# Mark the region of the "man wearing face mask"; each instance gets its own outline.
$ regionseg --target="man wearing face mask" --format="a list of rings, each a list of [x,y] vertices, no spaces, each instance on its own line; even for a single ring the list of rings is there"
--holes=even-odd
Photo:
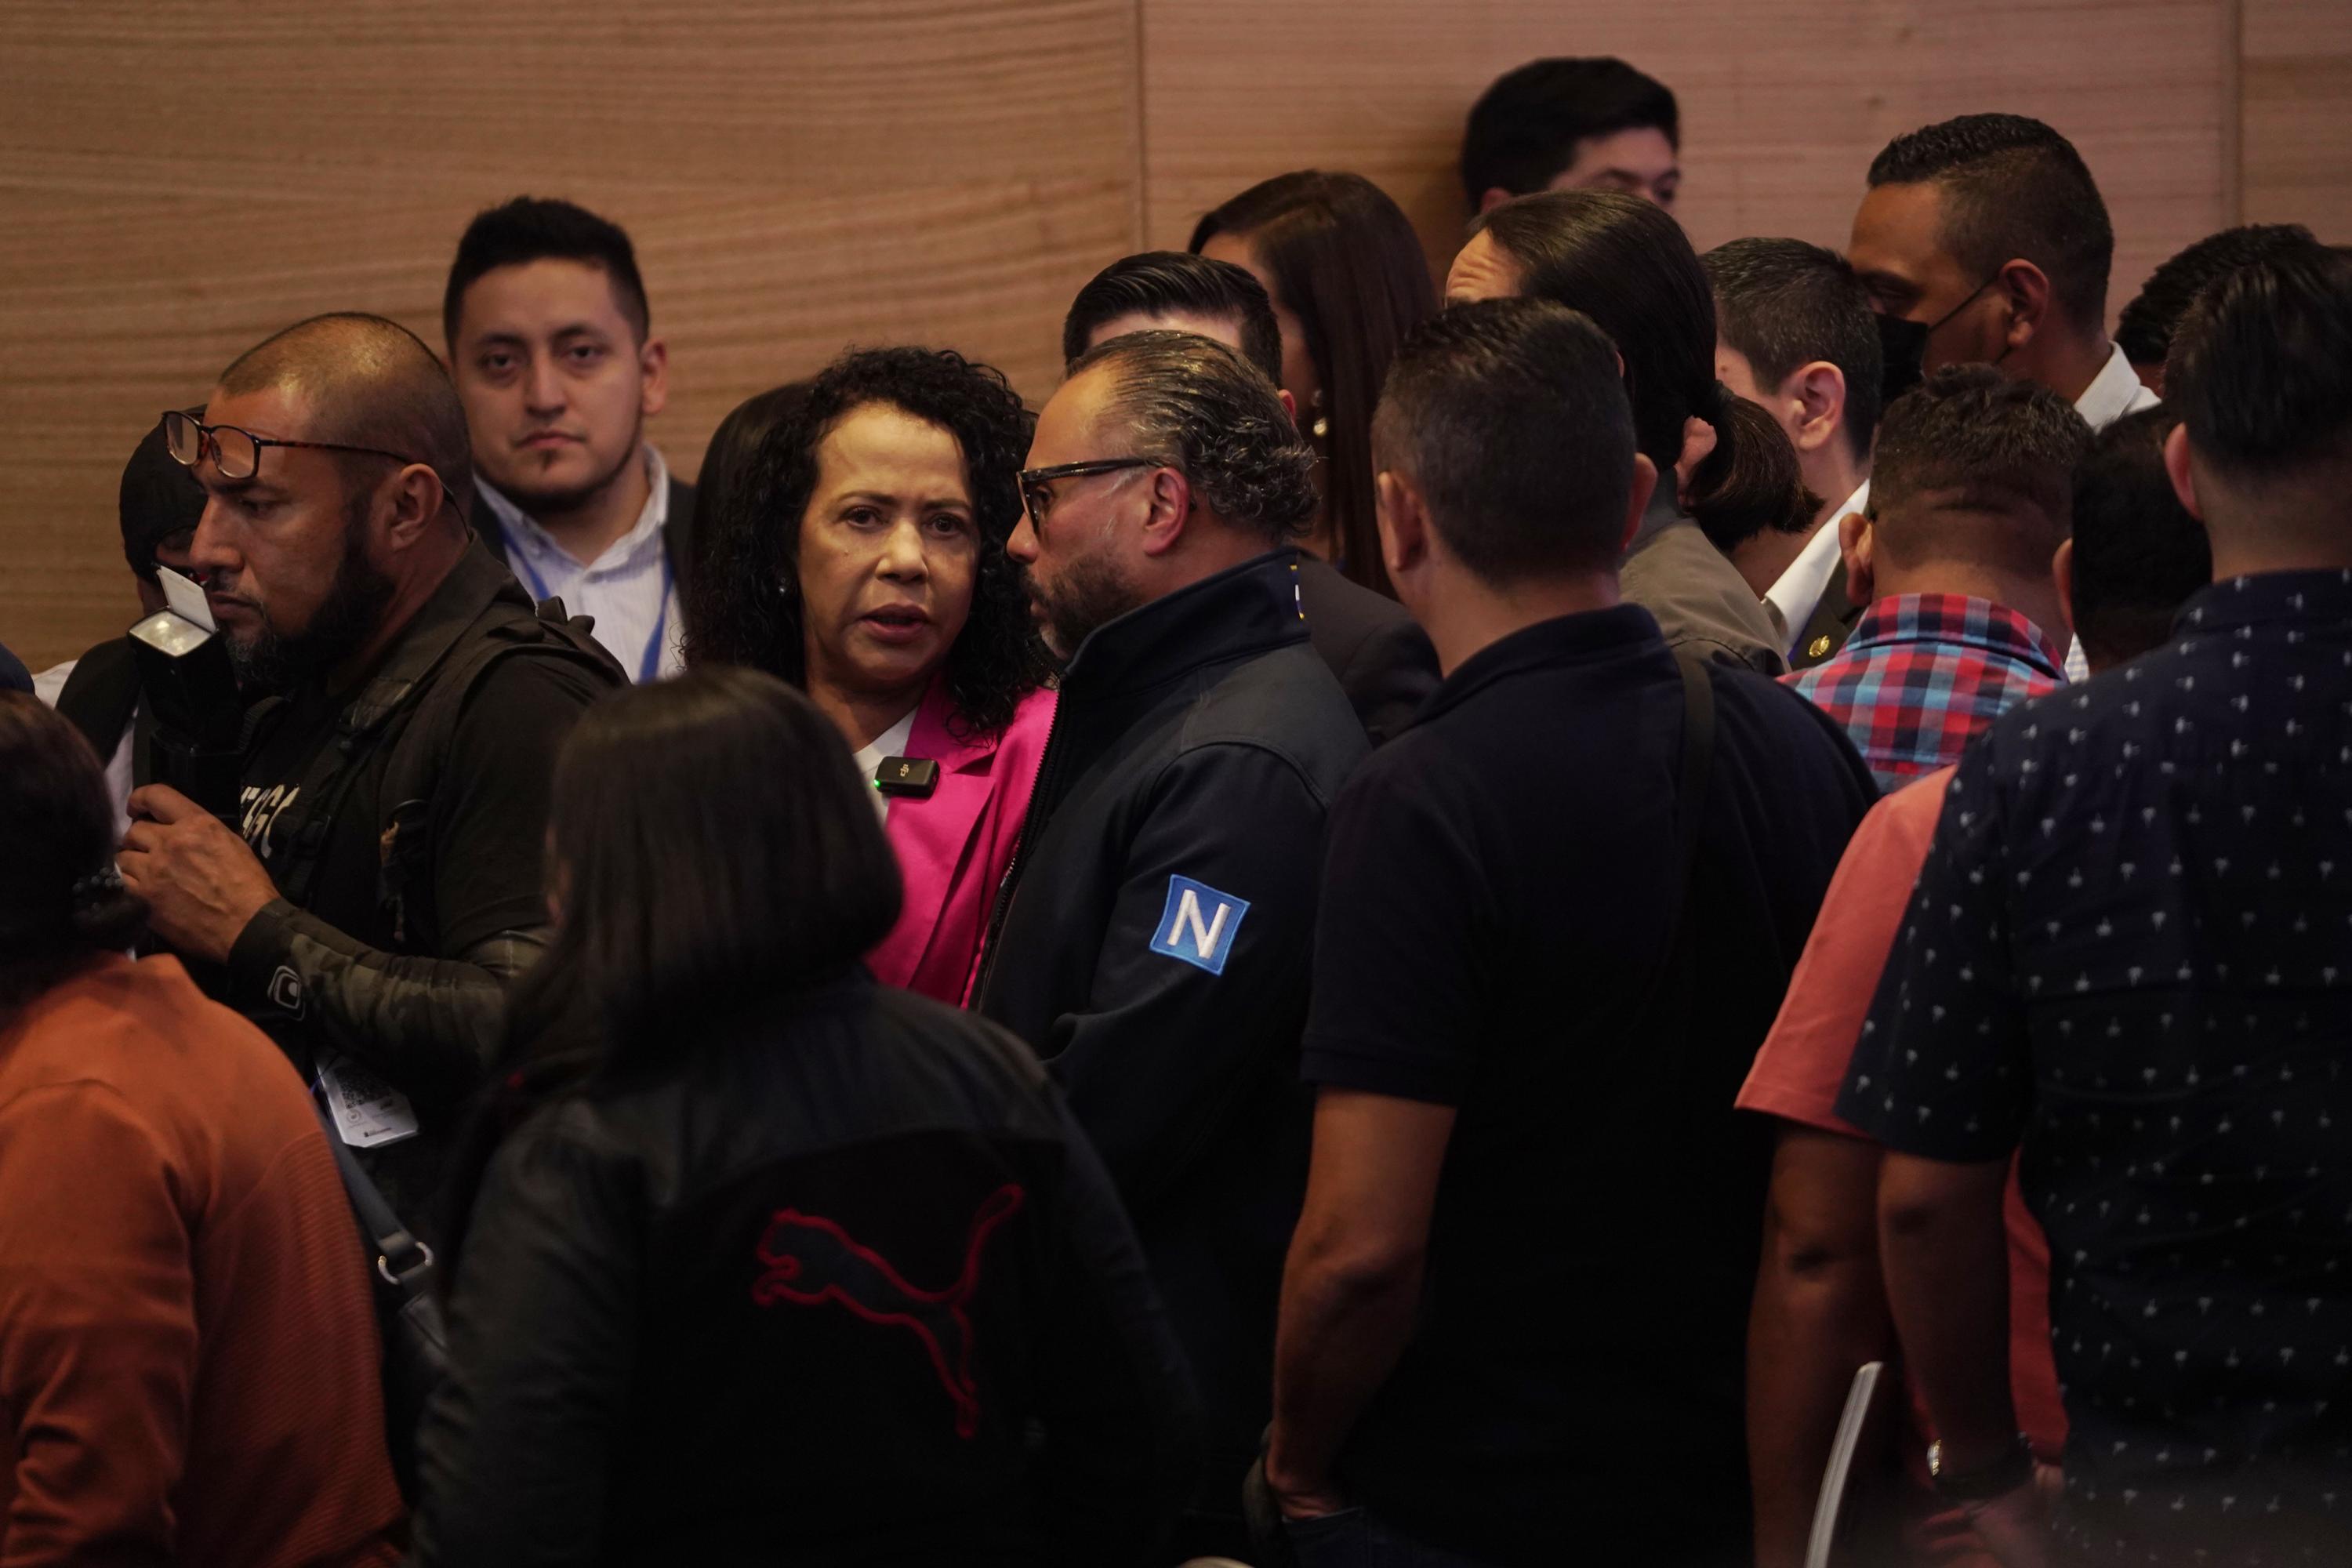
[[[2113,251],[2113,230],[2097,187],[2076,149],[2048,124],[2021,115],[1991,113],[1958,117],[1898,136],[1872,163],[1868,193],[1854,218],[1848,258],[1880,312],[1889,375],[1964,363],[1991,363],[2011,376],[2037,383],[2072,402],[2093,432],[2159,402],[2105,331],[2105,300]],[[2066,656],[2067,679],[2080,681],[2089,672],[2078,642]]]
[[[2074,146],[2043,122],[2012,114],[1975,114],[1932,124],[1896,138],[1873,161],[1868,191],[1853,222],[1847,257],[1883,315],[1888,370],[1908,379],[1949,363],[1985,363],[2046,387],[2072,402],[2094,431],[2157,402],[2105,331],[2105,302],[2113,250],[2113,231],[2098,189]]]
[[[541,866],[554,751],[580,712],[621,673],[582,630],[539,619],[524,590],[467,532],[472,468],[464,412],[445,372],[424,344],[392,321],[350,313],[308,320],[270,338],[226,370],[201,415],[165,415],[167,447],[207,492],[189,555],[247,694],[267,694],[246,723],[239,832],[166,784],[134,791],[119,868],[151,909],[151,930],[176,953],[205,964],[217,996],[261,1023],[323,1095],[339,1131],[412,1229],[423,1224],[457,1105],[475,1085],[497,1030],[504,983],[536,955],[546,914]]]

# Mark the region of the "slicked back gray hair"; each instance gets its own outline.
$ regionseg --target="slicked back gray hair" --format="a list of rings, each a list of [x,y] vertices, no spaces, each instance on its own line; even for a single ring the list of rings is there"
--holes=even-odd
[[[1070,368],[1071,378],[1101,368],[1113,379],[1104,418],[1126,430],[1133,455],[1151,458],[1181,471],[1207,509],[1234,526],[1264,533],[1272,543],[1288,542],[1307,530],[1321,505],[1314,473],[1316,458],[1270,382],[1225,343],[1173,330],[1120,335],[1080,357]]]

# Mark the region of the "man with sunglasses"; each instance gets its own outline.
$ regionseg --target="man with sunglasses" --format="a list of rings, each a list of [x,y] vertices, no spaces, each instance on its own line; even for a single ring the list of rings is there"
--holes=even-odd
[[[1207,1420],[1205,1465],[1176,1555],[1244,1553],[1239,1488],[1270,1415],[1273,1329],[1283,1252],[1304,1191],[1308,1109],[1297,1077],[1325,815],[1342,780],[1369,752],[1365,732],[1338,680],[1312,648],[1298,605],[1297,538],[1318,510],[1312,458],[1272,384],[1226,344],[1189,333],[1153,330],[1118,337],[1082,355],[1039,418],[1023,485],[1026,513],[1007,543],[1028,574],[1037,618],[1067,668],[1025,826],[985,947],[975,1005],[1045,1058],[1119,1188],[1198,1384]]]
[[[166,414],[163,440],[206,492],[189,554],[250,700],[236,827],[164,784],[136,790],[119,865],[128,885],[150,903],[152,930],[224,999],[265,1026],[319,1089],[337,1126],[413,1229],[424,1221],[457,1102],[473,1088],[496,1037],[503,983],[536,954],[545,917],[541,862],[553,752],[582,710],[622,675],[582,629],[541,619],[510,574],[469,535],[471,462],[464,412],[446,373],[421,342],[388,320],[348,313],[310,319],[271,337],[225,371],[201,416]]]
[[[120,826],[127,828],[129,794],[154,777],[148,745],[152,725],[130,637],[118,636],[94,646],[78,658],[43,671],[35,678],[34,690],[76,726],[100,759]],[[150,427],[125,467],[119,489],[119,520],[123,548],[142,618],[166,607],[157,566],[186,572],[194,534],[205,503],[205,492],[186,468],[171,458],[161,422]]]

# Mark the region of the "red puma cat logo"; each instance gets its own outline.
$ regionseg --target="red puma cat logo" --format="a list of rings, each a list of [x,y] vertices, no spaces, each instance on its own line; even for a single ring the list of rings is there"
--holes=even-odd
[[[981,1406],[971,1367],[973,1331],[967,1310],[978,1287],[982,1252],[992,1231],[1021,1208],[1025,1195],[1020,1185],[1007,1183],[982,1203],[973,1219],[960,1278],[941,1291],[923,1290],[912,1285],[880,1254],[855,1241],[836,1222],[788,1208],[776,1211],[755,1251],[765,1270],[751,1287],[754,1301],[764,1307],[782,1302],[811,1307],[834,1300],[869,1323],[906,1327],[920,1341],[954,1408],[958,1436],[970,1439],[977,1430]]]

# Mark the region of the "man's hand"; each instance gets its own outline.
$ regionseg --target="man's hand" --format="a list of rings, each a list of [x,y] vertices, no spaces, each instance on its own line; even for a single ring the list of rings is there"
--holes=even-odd
[[[1306,1520],[1340,1512],[1352,1506],[1351,1500],[1339,1492],[1328,1477],[1308,1480],[1281,1473],[1269,1458],[1265,1472],[1267,1487],[1285,1520]]]
[[[127,887],[149,903],[151,929],[178,953],[215,963],[226,962],[235,942],[257,912],[278,896],[274,882],[243,838],[189,798],[167,785],[151,784],[132,792],[128,804],[133,821],[123,840],[117,864]]]
[[[2053,1510],[2063,1490],[2063,1471],[2056,1466],[2035,1460],[2032,1480],[2005,1494],[1968,1509],[1969,1521],[1983,1543],[2006,1568],[2049,1568],[2056,1561],[2048,1527]]]

